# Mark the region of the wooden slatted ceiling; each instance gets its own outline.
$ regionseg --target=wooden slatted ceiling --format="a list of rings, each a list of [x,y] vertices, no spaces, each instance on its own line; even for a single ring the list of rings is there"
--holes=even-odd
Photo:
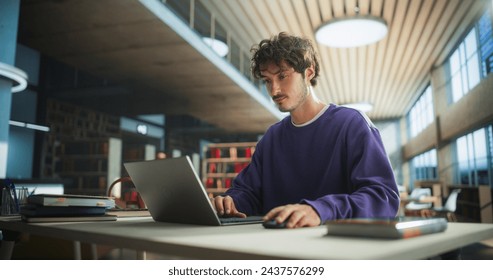
[[[65,1],[22,0],[19,39],[21,43],[94,75],[130,85],[129,94],[121,96],[111,108],[120,108],[124,114],[188,114],[231,132],[237,131],[260,133],[279,118],[252,98],[241,88],[139,2],[134,0],[92,1],[77,0]],[[336,49],[314,43],[321,60],[321,77],[315,90],[319,98],[326,102],[341,104],[363,101],[373,103],[375,107],[368,115],[374,120],[402,117],[429,83],[431,70],[445,61],[457,43],[487,5],[492,5],[491,0],[247,0],[195,0],[203,3],[223,27],[228,30],[228,40],[234,39],[238,46],[247,52],[254,43],[283,31],[304,36],[315,42],[315,29],[328,20],[356,14],[354,7],[359,6],[361,15],[374,15],[386,20],[389,27],[389,34],[380,42],[360,48]],[[102,110],[108,108],[107,103],[116,101],[112,96],[87,95],[99,98],[95,100],[81,94],[69,95],[65,97]]]
[[[316,44],[316,49],[320,55],[322,74],[315,93],[324,101],[341,104],[364,101],[374,104],[374,110],[367,114],[373,119],[386,119],[400,117],[406,112],[422,91],[429,83],[430,72],[433,67],[442,63],[450,53],[462,34],[471,24],[490,1],[430,0],[246,0],[231,1],[224,0],[208,0],[203,3],[214,13],[218,14],[218,20],[224,25],[233,29],[232,36],[241,43],[246,51],[254,43],[283,31],[304,36],[315,42],[314,32],[322,23],[332,19],[356,14],[354,7],[359,6],[359,14],[382,17],[389,24],[389,34],[378,43],[363,47],[346,49],[335,49]]]

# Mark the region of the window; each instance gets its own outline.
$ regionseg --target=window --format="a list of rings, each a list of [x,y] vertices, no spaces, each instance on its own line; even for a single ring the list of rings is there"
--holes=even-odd
[[[493,28],[492,24],[491,11],[486,11],[483,15],[478,22],[478,29],[480,49],[482,66],[482,74],[484,78],[489,72],[490,74],[493,70]]]
[[[453,104],[458,101],[480,82],[480,79],[485,77],[493,71],[493,30],[491,15],[491,7],[489,7],[477,22],[457,48],[452,54],[448,61],[449,71],[450,100]]]
[[[434,180],[438,178],[437,169],[437,153],[435,148],[426,152],[416,156],[411,160],[410,169],[411,167],[411,186],[414,185],[414,181],[419,180]]]
[[[473,28],[466,37],[465,39],[453,53],[449,61],[450,65],[451,81],[452,101],[456,102],[469,92],[469,90],[478,84],[480,80],[480,72],[478,55],[477,44],[476,28]]]
[[[461,137],[456,140],[457,167],[456,174],[457,176],[456,183],[474,186],[490,184],[492,168],[491,156],[492,148],[492,128],[490,125],[489,127],[480,129]]]
[[[432,123],[434,119],[433,102],[431,86],[428,86],[425,90],[420,97],[412,107],[408,114],[409,134],[411,138],[416,136],[428,126]]]

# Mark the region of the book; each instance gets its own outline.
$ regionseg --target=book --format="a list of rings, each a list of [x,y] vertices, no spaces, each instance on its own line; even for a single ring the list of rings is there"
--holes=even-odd
[[[107,213],[113,215],[117,216],[118,218],[131,217],[149,217],[151,216],[149,211],[146,209],[129,209],[131,210],[123,209],[119,210],[113,209],[107,211]]]
[[[56,206],[45,206],[32,204],[28,204],[21,207],[20,212],[21,215],[32,217],[60,216],[83,216],[104,215],[107,209],[104,207],[94,206],[68,206],[64,207]]]
[[[47,206],[90,206],[105,207],[106,209],[115,208],[115,202],[113,198],[102,196],[75,195],[65,194],[61,195],[53,194],[39,194],[35,195],[32,195],[27,198],[27,203],[32,204]]]
[[[83,222],[106,221],[116,221],[118,216],[113,215],[109,215],[102,215],[80,216],[56,216],[58,217],[53,216],[47,217],[33,217],[21,215],[22,221],[29,223],[43,223],[66,222]]]
[[[389,219],[368,219],[360,218],[335,220],[327,222],[327,235],[354,237],[385,238],[392,239],[403,239],[435,233],[442,232],[446,230],[448,224],[446,218],[430,218],[408,217],[399,217],[401,218]]]

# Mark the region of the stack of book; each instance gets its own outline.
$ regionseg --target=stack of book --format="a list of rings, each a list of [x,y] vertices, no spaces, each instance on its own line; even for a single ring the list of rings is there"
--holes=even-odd
[[[20,212],[22,219],[27,222],[61,222],[84,221],[112,221],[116,220],[116,216],[107,214],[107,210],[115,207],[115,202],[113,198],[101,196],[71,195],[66,194],[62,195],[48,194],[38,194],[36,195],[30,195],[27,199],[27,203],[21,207]]]

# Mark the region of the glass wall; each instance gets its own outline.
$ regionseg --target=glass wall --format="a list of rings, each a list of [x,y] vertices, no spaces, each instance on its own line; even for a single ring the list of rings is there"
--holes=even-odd
[[[167,0],[163,1],[171,10],[185,22],[190,24],[191,20],[190,12],[191,10],[191,1],[175,0]]]
[[[213,23],[211,14],[203,5],[200,1],[193,1],[194,5],[193,14],[193,21],[191,25],[192,28],[199,33],[199,35],[203,37],[214,38],[214,36],[211,32],[211,27]],[[186,1],[180,1],[183,2],[188,2]]]
[[[450,102],[454,103],[458,101],[464,96],[492,71],[493,67],[493,36],[492,7],[491,4],[478,20],[453,52],[448,61],[448,94]],[[491,185],[493,165],[491,158],[493,151],[493,145],[492,124],[457,138],[454,143],[455,147],[454,162],[452,165],[454,172],[454,183],[473,186],[484,185]]]
[[[249,48],[242,48],[236,39],[230,35],[233,34],[219,22],[215,15],[208,10],[201,0],[162,0],[165,5],[170,9],[202,37],[212,38],[218,40],[227,45],[229,49],[224,58],[232,65],[248,80],[253,83],[256,88],[258,88],[261,93],[263,85],[254,80],[250,73],[250,57]]]

